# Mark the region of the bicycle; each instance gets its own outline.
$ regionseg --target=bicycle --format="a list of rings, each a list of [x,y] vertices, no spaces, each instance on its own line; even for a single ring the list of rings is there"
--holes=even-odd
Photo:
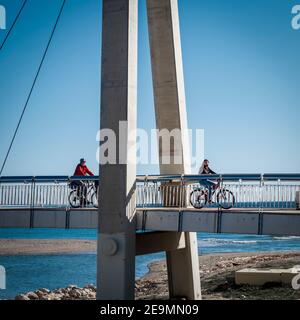
[[[213,187],[212,193],[211,191],[211,200],[216,193],[216,197],[217,203],[222,209],[228,210],[235,206],[235,197],[233,193],[229,190],[220,186],[220,184],[218,184]],[[202,209],[207,203],[211,204],[214,203],[213,201],[208,199],[209,190],[203,186],[204,187],[198,187],[193,190],[190,195],[190,204],[196,209]]]
[[[71,189],[70,193],[68,198],[70,206],[73,208],[87,207],[87,206],[91,205],[95,208],[98,208],[98,191],[96,186],[94,182],[82,182],[81,180],[81,184],[77,184],[71,183],[69,185]]]

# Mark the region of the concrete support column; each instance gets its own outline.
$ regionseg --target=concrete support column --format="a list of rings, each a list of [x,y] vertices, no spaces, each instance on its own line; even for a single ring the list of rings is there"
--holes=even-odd
[[[103,0],[102,62],[101,123],[101,129],[111,129],[116,135],[117,148],[116,153],[116,164],[100,164],[99,222],[97,276],[97,299],[105,300],[134,299],[135,271],[135,189],[136,170],[135,159],[135,136],[129,134],[136,128],[137,72],[137,40],[138,0]],[[119,132],[119,121],[128,121],[123,132]],[[101,141],[106,143],[105,137],[101,136]]]
[[[177,0],[147,0],[148,19],[153,82],[157,129],[161,130],[166,129],[170,131],[179,129],[180,133],[179,137],[174,144],[171,144],[170,149],[165,149],[159,143],[160,170],[161,174],[188,174],[191,172],[189,143],[188,136],[184,133],[187,128],[187,119],[181,47],[179,22],[178,5]],[[201,299],[201,291],[199,269],[198,250],[196,233],[185,233],[186,248],[167,252],[167,261],[169,281],[170,297],[186,297],[190,299]],[[171,155],[171,163],[163,163],[164,156]],[[179,164],[176,159],[183,159]]]

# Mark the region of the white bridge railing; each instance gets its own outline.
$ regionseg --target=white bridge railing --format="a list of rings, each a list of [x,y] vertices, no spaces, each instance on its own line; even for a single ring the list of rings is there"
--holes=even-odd
[[[192,205],[191,194],[205,189],[201,182],[208,180],[214,182],[220,186],[216,191],[212,191],[212,203],[203,205],[205,207],[210,206],[215,207],[219,206],[217,197],[219,190],[229,190],[234,199],[234,207],[239,208],[247,208],[294,209],[299,207],[300,189],[300,174],[266,174],[262,175],[258,174],[225,174],[223,175],[203,175],[199,176],[195,175],[153,176],[138,176],[136,180],[136,207],[143,208],[176,207],[180,207],[184,208]],[[71,192],[70,183],[75,181],[92,182],[98,180],[98,177],[77,177],[59,176],[55,177],[43,176],[38,177],[0,177],[0,208],[66,208],[70,207],[69,197]],[[84,206],[91,206],[93,205],[85,202]]]
[[[227,174],[225,175],[178,176],[160,177],[138,177],[137,182],[137,197],[139,205],[143,207],[163,207],[167,206],[186,207],[193,205],[191,196],[196,190],[200,191],[206,188],[202,185],[202,181],[208,180],[214,182],[219,186],[216,191],[212,191],[212,203],[203,207],[219,207],[217,196],[220,190],[228,190],[234,198],[234,207],[239,208],[263,208],[294,209],[299,205],[298,201],[300,190],[300,174],[260,175],[255,174],[241,175],[231,175]]]

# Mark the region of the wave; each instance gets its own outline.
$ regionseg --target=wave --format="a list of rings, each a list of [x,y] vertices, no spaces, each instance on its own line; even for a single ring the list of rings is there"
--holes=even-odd
[[[276,237],[271,237],[260,239],[239,239],[209,238],[204,238],[198,239],[198,242],[199,246],[210,247],[216,247],[221,246],[219,247],[227,246],[250,245],[248,246],[255,245],[265,245],[269,246],[273,243],[280,243],[281,241],[285,243],[288,241],[299,241],[300,237],[298,236],[284,236],[278,237],[280,236]]]
[[[229,243],[240,244],[251,244],[261,242],[265,242],[265,240],[259,240],[261,241],[255,240],[231,240],[233,241],[229,241]]]
[[[199,245],[210,246],[214,246],[230,245],[235,245],[242,244],[240,245],[249,244],[255,244],[260,242],[264,242],[267,240],[244,240],[220,239],[208,238],[210,239],[204,239],[198,240]]]
[[[279,236],[277,237],[273,237],[274,240],[300,240],[300,236]]]

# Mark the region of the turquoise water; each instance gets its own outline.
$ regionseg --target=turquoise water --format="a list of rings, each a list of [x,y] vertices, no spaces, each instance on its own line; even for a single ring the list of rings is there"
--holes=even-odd
[[[53,289],[60,287],[65,287],[71,284],[82,286],[91,283],[95,284],[96,280],[96,257],[95,253],[84,253],[80,254],[42,255],[20,256],[0,256],[0,264],[6,268],[7,283],[6,281],[6,290],[0,290],[0,299],[6,299],[13,298],[19,293],[35,290],[42,287]],[[247,235],[220,235],[203,233],[198,235],[199,253],[204,254],[213,253],[236,252],[277,251],[296,251],[300,250],[300,237],[279,237]],[[97,235],[96,230],[28,229],[0,229],[0,238],[35,239],[96,239]],[[150,262],[163,259],[165,257],[164,253],[144,256],[140,256],[136,258],[136,278],[143,276],[148,270],[147,266]]]

